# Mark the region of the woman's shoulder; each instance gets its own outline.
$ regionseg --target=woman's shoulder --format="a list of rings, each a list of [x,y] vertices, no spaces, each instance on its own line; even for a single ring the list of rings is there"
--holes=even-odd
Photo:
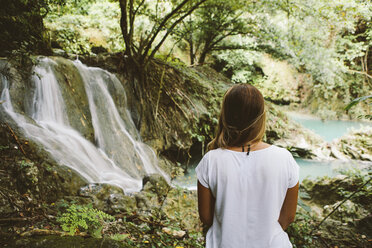
[[[292,157],[292,155],[288,149],[274,145],[271,145],[270,147],[271,149],[267,151],[271,154],[269,155],[275,155],[285,157]]]
[[[292,154],[285,148],[274,145],[270,145],[266,147],[266,148],[258,150],[252,151],[252,154],[261,154],[267,156],[265,155],[272,157],[292,157]],[[223,148],[216,148],[218,149],[209,150],[203,157],[203,159],[212,159],[217,158],[217,159],[222,157],[229,156],[237,155],[246,154],[245,152],[241,152],[227,149]]]

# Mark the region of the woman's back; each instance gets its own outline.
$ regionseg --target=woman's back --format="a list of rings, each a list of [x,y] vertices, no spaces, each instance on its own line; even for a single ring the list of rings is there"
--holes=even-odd
[[[291,247],[287,234],[283,230],[278,221],[280,213],[288,188],[294,187],[298,181],[298,166],[289,152],[276,146],[271,146],[267,148],[250,152],[249,154],[220,148],[210,151],[205,155],[196,169],[198,180],[204,187],[210,189],[215,199],[213,223],[207,234],[207,247],[230,247],[237,248],[242,247],[263,248],[267,247],[274,248],[284,248]]]

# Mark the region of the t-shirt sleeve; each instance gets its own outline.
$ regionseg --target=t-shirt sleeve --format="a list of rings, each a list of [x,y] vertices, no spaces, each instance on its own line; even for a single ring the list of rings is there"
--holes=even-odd
[[[289,154],[290,158],[289,156],[289,179],[288,188],[293,188],[299,181],[299,167],[297,163],[291,154]]]
[[[195,169],[197,178],[200,183],[206,188],[210,188],[209,183],[209,166],[207,154],[201,159],[201,160],[198,165]]]

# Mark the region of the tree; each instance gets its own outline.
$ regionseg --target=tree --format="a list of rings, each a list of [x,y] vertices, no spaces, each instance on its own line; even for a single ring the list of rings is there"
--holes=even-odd
[[[177,25],[178,25],[195,10],[208,0],[184,0],[180,1],[176,0],[166,1],[157,0],[155,4],[155,1],[147,0],[119,0],[122,15],[121,16],[120,24],[125,44],[125,55],[127,56],[133,61],[137,68],[141,68],[145,69],[149,62],[154,56],[164,42],[173,31]],[[146,14],[150,19],[152,27],[144,29],[135,40],[136,28],[135,22],[137,17]],[[159,39],[160,34],[163,36]]]
[[[41,53],[48,53],[50,49],[48,42],[45,36],[45,29],[43,23],[43,18],[47,10],[47,0],[22,1],[20,0],[2,0],[1,3],[2,8],[0,10],[0,56],[7,56],[12,50],[21,49],[25,51],[29,51]]]
[[[232,49],[242,48],[242,47],[230,44],[221,44],[226,38],[237,35],[249,33],[249,19],[244,9],[243,1],[239,0],[226,1],[224,0],[210,0],[201,7],[196,10],[191,16],[178,27],[176,34],[179,37],[187,44],[189,51],[190,63],[194,64],[196,60],[201,64],[205,62],[206,56],[215,50]]]

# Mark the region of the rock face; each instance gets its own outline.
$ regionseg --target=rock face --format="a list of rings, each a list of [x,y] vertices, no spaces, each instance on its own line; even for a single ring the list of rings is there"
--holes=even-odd
[[[337,158],[344,158],[360,160],[368,161],[372,161],[372,127],[368,126],[364,126],[361,130],[353,131],[346,135],[342,137],[333,144],[332,149],[332,155]]]
[[[80,189],[78,195],[83,198],[84,198],[93,204],[93,207],[108,213],[113,214],[120,212],[130,211],[135,209],[136,205],[135,198],[125,195],[122,189],[118,187],[112,185],[104,184],[90,184],[81,188]]]
[[[312,159],[329,159],[330,151],[328,147],[326,142],[320,137],[311,131],[304,128],[300,125],[290,120],[288,116],[283,112],[279,110],[276,106],[269,104],[268,103],[267,120],[266,142],[288,149],[293,155],[293,156],[298,157]]]
[[[131,65],[122,59],[123,54],[112,55],[100,54],[97,56],[81,57],[82,62],[92,66],[98,66],[116,74],[122,83],[127,93],[128,103],[132,118],[140,132],[142,139],[161,154],[165,156],[173,162],[187,159],[191,149],[201,151],[202,146],[207,144],[214,134],[214,129],[217,123],[217,116],[220,109],[220,104],[224,93],[231,84],[228,79],[207,66],[190,68],[182,65],[169,65],[157,60],[152,62],[149,67],[147,83],[142,85],[129,69]],[[139,97],[142,93],[145,99],[141,101]]]
[[[311,200],[317,204],[326,205],[332,204],[343,199],[344,197],[342,190],[346,190],[352,192],[358,188],[358,186],[362,181],[357,179],[353,179],[344,175],[341,175],[334,178],[323,178],[322,180],[314,181],[306,179],[302,181],[303,190],[309,195]]]
[[[87,183],[75,172],[64,166],[61,166],[53,161],[47,153],[39,148],[36,144],[22,137],[16,129],[10,127],[8,123],[0,122],[0,170],[5,173],[0,173],[0,186],[6,194],[0,194],[0,216],[11,216],[20,212],[30,210],[30,208],[36,207],[42,202],[51,203],[66,195],[76,195],[80,187]]]

